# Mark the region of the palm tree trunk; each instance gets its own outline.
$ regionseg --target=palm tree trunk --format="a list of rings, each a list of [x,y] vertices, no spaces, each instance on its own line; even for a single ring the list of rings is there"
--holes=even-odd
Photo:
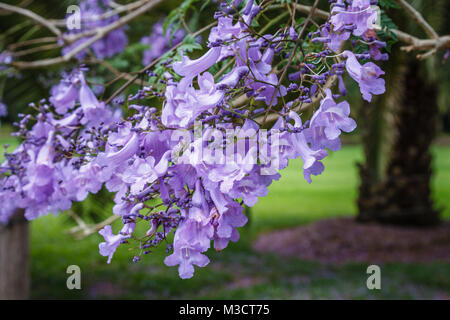
[[[386,175],[382,182],[374,187],[368,197],[372,201],[365,201],[365,206],[360,206],[359,221],[384,223],[404,225],[418,225],[422,226],[435,225],[440,221],[438,212],[433,207],[430,185],[432,173],[430,147],[435,134],[437,115],[437,91],[436,86],[429,82],[420,75],[419,64],[414,58],[408,58],[404,75],[404,85],[403,96],[395,109],[395,134],[387,165]]]

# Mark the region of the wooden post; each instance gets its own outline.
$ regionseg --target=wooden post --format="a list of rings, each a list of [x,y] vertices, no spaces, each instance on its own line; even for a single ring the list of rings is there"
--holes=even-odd
[[[29,264],[28,260],[29,246],[29,223],[24,217],[22,213],[14,215],[7,225],[0,224],[0,300],[25,299],[29,299]]]

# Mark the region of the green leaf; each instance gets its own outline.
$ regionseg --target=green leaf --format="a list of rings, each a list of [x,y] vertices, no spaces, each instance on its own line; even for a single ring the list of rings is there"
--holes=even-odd
[[[198,42],[197,44],[196,38],[191,35],[187,35],[184,39],[182,43],[179,48],[179,50],[183,50],[185,52],[191,52],[194,50],[198,49],[202,49],[202,47]]]
[[[401,7],[393,0],[379,0],[379,3],[380,7],[387,9],[391,8],[398,9]]]

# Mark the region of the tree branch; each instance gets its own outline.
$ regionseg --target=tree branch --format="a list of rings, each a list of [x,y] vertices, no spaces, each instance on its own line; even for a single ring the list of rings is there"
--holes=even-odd
[[[95,29],[93,32],[95,35],[73,49],[65,55],[59,57],[40,60],[28,62],[24,61],[16,61],[12,63],[12,66],[18,69],[28,69],[35,68],[46,67],[68,62],[80,52],[86,49],[94,43],[102,38],[112,31],[121,27],[152,8],[163,1],[161,0],[150,0],[140,7],[134,11],[120,18],[120,19],[109,25]]]
[[[438,39],[439,37],[435,30],[429,24],[418,11],[407,2],[404,0],[395,0],[413,19],[419,26],[421,26],[430,38]]]
[[[22,8],[15,6],[2,3],[0,3],[0,9],[11,12],[17,13],[27,17],[33,20],[39,24],[46,27],[47,28],[58,37],[62,34],[60,30],[53,24],[44,18],[29,10],[24,8]]]

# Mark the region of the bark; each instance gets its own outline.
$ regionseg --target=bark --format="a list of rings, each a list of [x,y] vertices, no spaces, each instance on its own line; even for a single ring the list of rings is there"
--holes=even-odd
[[[16,214],[10,221],[8,225],[0,225],[0,300],[11,299],[27,299],[29,296],[29,263],[28,259],[29,241],[29,225],[22,214]]]
[[[367,194],[363,195],[367,197],[364,207],[360,205],[359,221],[406,225],[415,225],[424,226],[435,225],[440,221],[439,212],[434,209],[431,194],[432,159],[430,149],[435,133],[438,108],[437,107],[437,91],[436,86],[425,79],[420,73],[419,63],[413,58],[408,58],[406,66],[406,71],[404,75],[404,85],[403,96],[395,111],[395,127],[396,134],[389,155],[385,178],[379,183]]]

